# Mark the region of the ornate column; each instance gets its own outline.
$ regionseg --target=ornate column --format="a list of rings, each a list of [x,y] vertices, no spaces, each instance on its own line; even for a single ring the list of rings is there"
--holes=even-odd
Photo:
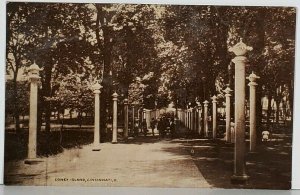
[[[189,109],[189,129],[192,130],[192,109]]]
[[[184,114],[184,118],[183,119],[184,121],[183,122],[186,128],[186,110],[185,108],[183,112]]]
[[[235,143],[235,126],[234,122],[231,122],[230,125],[231,139],[231,143]]]
[[[250,152],[255,152],[256,148],[256,88],[257,84],[255,81],[260,78],[260,77],[256,75],[252,72],[247,79],[250,81],[248,85],[250,86]]]
[[[194,131],[195,131],[195,111],[193,107],[191,110],[191,130]]]
[[[97,81],[94,85],[93,87],[95,96],[95,106],[94,123],[94,145],[92,150],[95,151],[100,151],[100,99],[99,99],[101,91],[99,90],[103,87],[99,84],[99,81]]]
[[[142,120],[146,119],[146,110],[147,109],[143,108],[142,115]]]
[[[234,174],[232,177],[232,183],[244,183],[249,178],[246,174],[245,165],[245,67],[247,62],[247,58],[244,55],[249,51],[253,49],[244,43],[243,44],[242,40],[233,47],[228,50],[235,53],[236,57],[232,61],[235,65],[235,139],[234,162]]]
[[[213,113],[213,139],[216,139],[217,133],[217,98],[215,95],[212,97]]]
[[[131,132],[132,134],[134,131],[135,117],[135,108],[133,103],[132,106],[132,122],[131,129],[132,127]]]
[[[128,137],[128,99],[124,99],[124,139],[127,139]]]
[[[40,161],[38,160],[37,159],[37,116],[38,94],[38,83],[40,78],[39,73],[40,69],[38,65],[34,63],[29,68],[29,80],[31,84],[30,85],[30,106],[29,121],[29,125],[28,146],[28,155],[26,161],[25,159],[25,164],[35,164],[33,163]]]
[[[204,120],[203,118],[204,124],[204,136],[208,138],[208,106],[209,102],[206,100],[203,102],[204,106]]]
[[[226,142],[231,142],[231,114],[230,110],[231,110],[230,100],[231,94],[230,94],[232,90],[228,87],[223,91],[225,92],[226,102]]]
[[[200,103],[199,102],[198,111],[198,134],[201,135],[202,133],[202,117],[201,119],[202,115],[202,108]]]
[[[112,143],[117,143],[117,106],[118,94],[116,92],[112,95],[113,99],[112,98],[113,102],[113,123],[112,127],[113,127]]]
[[[193,114],[194,112],[193,121],[193,129],[196,133],[197,131],[197,125],[198,127],[197,122],[197,108],[193,108]]]
[[[187,126],[189,130],[190,128],[190,112],[188,108],[187,110]]]

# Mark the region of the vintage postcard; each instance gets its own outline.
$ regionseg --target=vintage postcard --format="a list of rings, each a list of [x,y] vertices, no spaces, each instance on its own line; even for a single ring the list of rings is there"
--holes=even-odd
[[[7,2],[5,109],[5,145],[4,184],[10,185],[77,186],[215,188],[291,189],[294,80],[296,20],[296,9],[292,7],[191,5],[141,4],[63,3]]]

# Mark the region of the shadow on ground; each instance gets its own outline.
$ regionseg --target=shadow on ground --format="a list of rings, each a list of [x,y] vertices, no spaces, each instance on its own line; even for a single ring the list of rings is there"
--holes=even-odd
[[[246,167],[247,173],[250,177],[247,183],[242,185],[231,184],[231,177],[233,174],[233,165],[234,149],[233,144],[227,144],[221,140],[215,141],[210,140],[206,141],[193,142],[193,144],[186,145],[186,150],[190,152],[197,167],[209,184],[217,188],[245,188],[254,189],[252,188],[261,189],[290,189],[291,185],[291,147],[290,143],[283,142],[266,143],[259,146],[256,153],[249,153],[246,157]]]
[[[93,139],[93,132],[73,130],[65,130],[61,132],[57,131],[53,131],[48,133],[44,132],[39,132],[37,142],[37,155],[46,157],[48,156],[55,155],[59,153],[63,152],[64,149],[73,148],[92,143]],[[26,158],[28,149],[27,147],[28,141],[28,132],[23,132],[19,134],[11,133],[6,131],[5,138],[5,161],[16,160],[21,160]]]

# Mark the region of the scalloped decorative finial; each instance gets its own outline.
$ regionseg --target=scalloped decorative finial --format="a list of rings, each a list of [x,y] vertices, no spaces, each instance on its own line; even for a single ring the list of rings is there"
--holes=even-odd
[[[95,84],[93,85],[93,89],[96,90],[100,90],[102,87],[99,80],[96,80]]]
[[[39,71],[40,71],[44,70],[40,68],[39,67],[35,62],[35,59],[34,62],[28,69],[28,71],[29,71],[31,75],[39,75]]]
[[[246,78],[251,82],[255,82],[257,79],[261,78],[255,74],[254,74],[253,70],[252,72],[249,76],[249,77]]]
[[[253,49],[252,47],[248,46],[244,43],[242,38],[240,38],[240,42],[239,42],[235,45],[232,47],[230,47],[228,51],[231,52],[232,52],[237,56],[241,56],[245,55],[248,51],[252,51]]]

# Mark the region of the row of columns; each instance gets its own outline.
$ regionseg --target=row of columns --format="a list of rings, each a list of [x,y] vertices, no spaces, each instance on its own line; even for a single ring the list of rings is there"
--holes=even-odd
[[[245,45],[242,41],[229,50],[235,53],[236,57],[232,60],[235,64],[235,121],[234,126],[235,132],[234,139],[235,137],[234,162],[234,174],[231,179],[234,181],[244,181],[248,179],[245,170],[245,66],[247,62],[247,58],[244,56],[248,50],[252,50],[252,48]],[[29,126],[28,157],[25,161],[25,163],[30,163],[36,159],[37,127],[37,111],[38,89],[39,74],[40,68],[35,63],[29,67],[30,93],[30,113]],[[256,146],[256,121],[255,88],[257,84],[255,81],[259,77],[252,73],[248,78],[250,81],[249,85],[250,87],[250,151],[254,151]],[[95,112],[94,143],[93,151],[99,151],[100,137],[100,95],[101,86],[98,81],[94,86],[95,102]],[[230,94],[231,90],[228,88],[225,90],[226,94],[226,141],[232,140],[230,121]],[[118,95],[116,92],[112,95],[113,99],[113,129],[112,143],[117,143],[117,105]],[[217,133],[217,105],[216,107],[217,100],[216,96],[212,96],[213,110],[213,137],[215,140]],[[186,111],[185,124],[189,129],[193,129],[197,128],[195,125],[195,117],[193,112]],[[208,103],[207,99],[204,103],[204,133],[207,138],[208,136]],[[124,133],[125,137],[128,136],[128,101],[124,105],[125,112],[124,116],[125,122],[125,129]]]
[[[252,73],[246,78],[250,81],[248,85],[250,86],[250,144],[250,152],[254,152],[256,148],[256,103],[255,105],[256,99],[256,90],[255,88],[257,84],[255,80],[261,77],[259,77],[253,73]],[[223,91],[225,92],[226,104],[225,112],[226,114],[226,122],[225,141],[231,143],[235,143],[235,135],[234,128],[235,130],[234,124],[231,120],[231,96],[232,90],[228,87]],[[202,122],[201,124],[202,118],[200,112],[202,113],[202,110],[199,109],[198,117],[200,118],[195,123],[195,118],[198,116],[194,116],[195,114],[194,109],[191,108],[184,111],[184,117],[179,117],[179,120],[184,122],[186,127],[191,130],[198,130],[198,134],[201,134],[202,126]],[[217,97],[213,95],[212,99],[212,125],[213,139],[216,139],[217,131]],[[204,107],[203,122],[204,136],[209,138],[208,131],[208,109],[209,103],[207,100],[203,102]]]

